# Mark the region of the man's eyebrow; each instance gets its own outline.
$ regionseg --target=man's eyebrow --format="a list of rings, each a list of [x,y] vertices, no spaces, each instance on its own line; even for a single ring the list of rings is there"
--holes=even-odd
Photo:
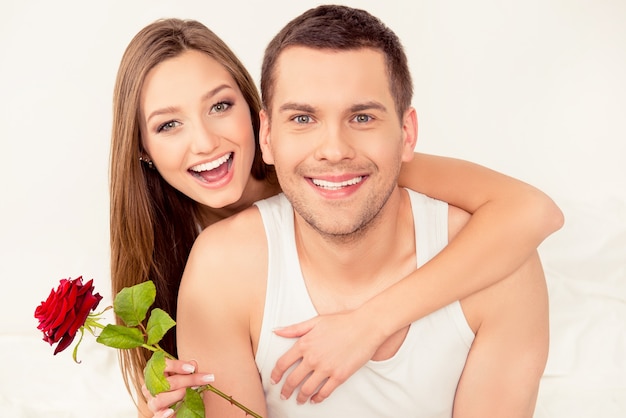
[[[313,106],[306,104],[294,102],[287,102],[280,106],[278,110],[279,112],[292,111],[298,111],[308,113],[315,113],[316,109]]]
[[[387,109],[382,103],[375,101],[369,101],[367,102],[359,103],[352,106],[349,109],[350,113],[363,111],[368,110],[379,110],[387,113]],[[288,111],[299,111],[307,113],[315,113],[316,108],[310,105],[302,103],[292,102],[287,102],[279,107],[279,112]]]
[[[368,110],[378,110],[383,112],[387,112],[387,108],[381,103],[376,101],[367,101],[369,102],[359,103],[354,105],[350,107],[350,113],[357,112]]]

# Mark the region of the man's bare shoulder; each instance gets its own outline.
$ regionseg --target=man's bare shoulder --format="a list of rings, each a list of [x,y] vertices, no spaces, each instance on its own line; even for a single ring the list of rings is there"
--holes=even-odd
[[[452,205],[448,205],[448,242],[450,242],[469,221],[471,216],[468,212],[464,211],[464,210]]]
[[[258,208],[254,206],[204,229],[194,243],[184,273],[182,286],[189,286],[192,282],[194,286],[212,286],[217,283],[224,287],[240,287],[252,282],[258,282],[258,278],[263,276],[266,271],[267,257],[267,241],[263,224]]]
[[[539,258],[536,253],[530,257],[513,273],[499,282],[462,300],[461,305],[469,325],[476,335],[456,393],[455,410],[463,412],[462,416],[500,416],[531,417],[540,381],[547,361],[549,340],[548,301],[546,285]],[[493,399],[499,399],[494,404]]]
[[[266,246],[266,238],[262,220],[259,210],[255,205],[245,210],[209,226],[202,231],[194,244],[194,249],[210,250],[227,256],[233,253],[234,248],[240,254],[243,249],[251,250],[260,246]]]

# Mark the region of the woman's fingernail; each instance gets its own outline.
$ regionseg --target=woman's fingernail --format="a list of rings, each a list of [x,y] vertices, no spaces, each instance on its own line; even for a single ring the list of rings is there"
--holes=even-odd
[[[270,378],[270,382],[273,386],[274,385],[277,383],[273,378]]]
[[[195,369],[195,367],[191,364],[184,364],[182,367],[183,371],[187,372],[188,373],[194,373]]]
[[[175,412],[173,409],[167,409],[162,415],[162,417],[167,418],[172,416]]]
[[[210,383],[215,381],[215,379],[214,374],[205,374],[207,375],[203,375],[201,379],[202,379],[203,382]]]

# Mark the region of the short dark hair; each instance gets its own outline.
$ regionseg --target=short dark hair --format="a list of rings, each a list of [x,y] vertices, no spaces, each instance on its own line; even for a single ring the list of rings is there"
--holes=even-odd
[[[398,36],[379,19],[364,10],[335,5],[324,5],[310,9],[292,20],[274,37],[265,50],[261,76],[261,88],[263,107],[270,112],[275,80],[275,67],[279,56],[287,47],[300,46],[317,49],[352,50],[363,48],[372,48],[384,53],[391,93],[400,119],[411,104],[413,89],[412,81],[405,52]]]

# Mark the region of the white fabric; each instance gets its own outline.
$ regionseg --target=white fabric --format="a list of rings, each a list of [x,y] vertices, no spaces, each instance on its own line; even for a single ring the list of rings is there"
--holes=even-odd
[[[283,194],[258,203],[268,237],[269,254],[268,281],[264,316],[256,361],[262,377],[270,418],[305,417],[344,417],[348,416],[371,417],[450,417],[457,384],[474,336],[466,321],[459,303],[454,303],[412,324],[403,343],[394,356],[384,361],[370,361],[334,392],[332,396],[320,404],[297,405],[294,395],[288,401],[280,400],[280,385],[271,385],[269,378],[276,361],[295,341],[276,336],[272,331],[275,327],[304,320],[317,315],[308,293],[299,264],[294,235],[293,209]],[[447,244],[447,204],[409,190],[415,222],[417,258],[417,266],[424,264]]]

